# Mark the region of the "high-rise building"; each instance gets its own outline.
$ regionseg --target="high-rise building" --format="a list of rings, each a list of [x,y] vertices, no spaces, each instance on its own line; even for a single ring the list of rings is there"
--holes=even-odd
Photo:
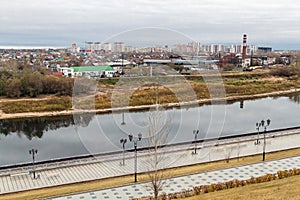
[[[124,52],[125,50],[125,46],[123,42],[114,42],[113,51],[114,52]]]
[[[85,42],[86,47],[85,45],[85,51],[91,53],[94,51],[94,43],[92,42]]]
[[[101,43],[99,42],[95,42],[94,45],[94,50],[98,51],[101,50]]]
[[[112,51],[112,47],[111,43],[105,42],[107,43],[104,43],[101,45],[103,50],[105,50],[105,52],[109,52]]]
[[[72,53],[76,53],[80,51],[80,48],[76,46],[78,45],[75,43],[73,43],[70,50]]]

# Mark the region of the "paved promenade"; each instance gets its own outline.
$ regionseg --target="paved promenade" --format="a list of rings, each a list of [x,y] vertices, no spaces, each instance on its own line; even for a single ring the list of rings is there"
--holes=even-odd
[[[246,165],[218,170],[205,172],[186,176],[182,176],[169,179],[166,179],[164,185],[163,192],[167,194],[170,193],[179,192],[184,189],[193,189],[193,186],[197,186],[221,182],[224,182],[236,179],[241,180],[246,180],[252,177],[256,177],[261,176],[267,174],[273,174],[280,170],[287,170],[295,168],[300,168],[300,156],[289,158]],[[113,200],[127,200],[131,198],[135,198],[150,195],[154,195],[149,188],[150,184],[148,183],[141,183],[143,184],[136,183],[138,184],[127,185],[127,186],[111,188],[102,190],[93,191],[58,197],[50,199],[59,200],[75,200],[90,199]],[[300,199],[300,193],[299,196]]]
[[[13,169],[0,170],[0,194],[9,193],[46,187],[74,183],[124,175],[133,174],[134,170],[134,152],[127,152],[124,166],[121,165],[122,159],[122,154],[118,154],[113,157],[111,155],[105,156],[53,163],[37,165],[36,168],[38,178],[34,180],[29,172],[32,170],[32,166]],[[160,168],[166,168],[194,164],[235,157],[256,154],[261,154],[263,147],[263,140],[260,139],[261,143],[258,145],[254,145],[257,136],[254,135],[241,138],[233,138],[216,141],[210,141],[203,144],[198,144],[197,155],[192,154],[194,145],[173,146],[162,149],[164,153],[160,154],[163,160],[160,164]],[[284,149],[300,147],[300,129],[291,129],[293,130],[274,132],[267,136],[267,152],[282,150]],[[138,172],[145,172],[151,170],[150,165],[153,154],[148,151],[142,151],[138,153]]]

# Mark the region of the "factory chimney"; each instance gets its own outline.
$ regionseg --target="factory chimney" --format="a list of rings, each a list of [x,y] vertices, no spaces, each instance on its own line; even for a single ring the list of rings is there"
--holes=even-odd
[[[246,56],[247,52],[246,54],[247,48],[247,36],[245,33],[243,36],[243,48],[242,55],[242,59],[246,59]]]

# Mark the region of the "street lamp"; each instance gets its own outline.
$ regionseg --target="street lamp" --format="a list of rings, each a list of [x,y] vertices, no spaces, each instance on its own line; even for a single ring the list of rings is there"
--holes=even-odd
[[[257,138],[256,142],[254,142],[255,145],[259,145],[260,144],[259,137],[259,133],[261,132],[259,132],[261,125],[262,127],[262,123],[263,119],[261,122],[257,122],[256,124],[257,134]]]
[[[199,134],[199,130],[193,130],[194,138],[194,151],[191,153],[195,155],[196,154],[198,153],[196,152],[197,146],[197,135]]]
[[[271,121],[269,118],[267,121],[266,119],[266,125],[264,120],[261,121],[262,128],[263,126],[264,128],[264,140],[263,151],[263,155],[262,153],[263,158],[262,161],[265,161],[265,157],[266,143],[266,135],[267,127],[270,125]]]
[[[135,136],[134,138],[132,134],[130,134],[128,135],[129,139],[129,141],[134,143],[135,157],[135,166],[134,177],[134,181],[136,184],[137,180],[137,143],[139,140],[140,142],[142,138],[142,134],[140,133],[139,132],[137,139]]]
[[[121,165],[125,166],[125,145],[127,141],[127,139],[122,139],[124,138],[120,139],[120,143],[122,144],[123,148],[123,163],[122,161]]]
[[[123,76],[124,72],[124,55],[123,51],[121,55],[122,69],[122,73],[121,73]]]
[[[31,149],[30,151],[29,149],[29,154],[32,155],[32,159],[33,159],[32,163],[33,167],[33,171],[31,172],[33,172],[33,176],[35,180],[36,179],[35,166],[35,155],[37,154],[38,150],[36,149]]]

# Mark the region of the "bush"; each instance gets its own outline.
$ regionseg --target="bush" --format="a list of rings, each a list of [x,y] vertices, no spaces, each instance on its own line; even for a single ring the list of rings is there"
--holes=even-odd
[[[271,75],[276,76],[286,76],[284,77],[296,76],[294,75],[299,76],[300,74],[300,69],[299,69],[295,67],[277,67],[279,68],[272,69],[270,72]]]
[[[237,187],[244,186],[248,184],[253,184],[266,182],[278,179],[287,178],[285,177],[300,175],[300,169],[297,169],[293,168],[295,169],[277,171],[277,173],[275,174],[268,174],[261,176],[254,178],[256,177],[251,177],[250,179],[246,180],[237,180],[229,181],[222,183],[212,184],[208,185],[194,186],[192,190],[182,190],[181,192],[169,193],[168,195],[164,194],[161,194],[158,199],[161,200],[181,199],[182,198],[194,196],[199,195],[202,193],[206,193],[223,190]],[[151,200],[155,199],[151,196],[145,196],[143,197],[130,199],[133,200]]]

